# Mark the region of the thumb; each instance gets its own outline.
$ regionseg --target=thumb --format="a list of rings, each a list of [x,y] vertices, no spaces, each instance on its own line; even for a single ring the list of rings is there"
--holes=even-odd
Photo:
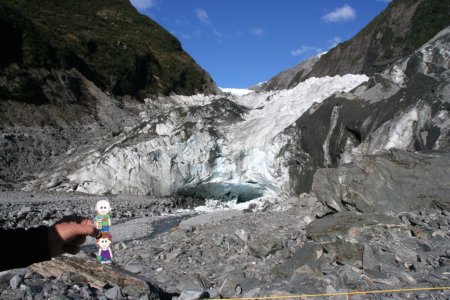
[[[86,236],[89,235],[95,237],[98,233],[98,229],[96,229],[93,225],[89,224],[72,224],[74,223],[70,224],[72,233],[77,236],[80,235]]]

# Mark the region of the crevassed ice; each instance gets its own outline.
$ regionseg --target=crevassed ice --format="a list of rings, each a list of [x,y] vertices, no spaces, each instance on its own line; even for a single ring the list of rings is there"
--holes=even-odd
[[[250,94],[230,97],[233,101],[252,109],[244,116],[245,120],[231,125],[221,125],[225,135],[224,139],[213,141],[207,131],[193,136],[186,142],[171,142],[171,136],[178,124],[172,124],[176,118],[167,123],[158,124],[156,130],[159,136],[149,140],[137,140],[136,144],[124,144],[102,153],[100,157],[92,155],[67,176],[74,186],[86,193],[123,193],[144,194],[156,192],[169,193],[181,188],[182,181],[172,182],[170,178],[172,164],[179,164],[181,175],[195,185],[197,180],[214,189],[221,184],[225,187],[235,187],[246,193],[257,194],[263,191],[265,196],[277,194],[288,181],[288,174],[281,166],[280,159],[277,155],[286,142],[280,133],[299,118],[313,103],[320,102],[335,93],[349,91],[369,78],[364,75],[347,75],[333,77],[311,78],[299,84],[293,89]],[[224,95],[213,96],[196,95],[194,96],[171,96],[171,106],[180,106],[205,105]],[[221,147],[221,156],[214,165],[208,163],[208,149],[216,143]],[[253,192],[246,189],[253,188]]]
[[[385,149],[396,148],[401,149],[405,149],[411,141],[414,134],[414,128],[413,124],[418,120],[419,114],[416,108],[412,108],[409,112],[402,116],[400,120],[396,124],[395,126],[390,129],[389,134],[388,140],[384,148]]]

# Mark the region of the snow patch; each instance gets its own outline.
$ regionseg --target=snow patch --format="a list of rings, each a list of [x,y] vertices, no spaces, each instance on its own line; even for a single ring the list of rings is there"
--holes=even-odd
[[[413,138],[415,128],[414,123],[418,121],[419,115],[417,108],[413,108],[412,110],[402,116],[395,124],[395,126],[390,129],[388,135],[388,140],[384,148],[385,149],[395,148],[400,149],[407,149],[408,146]]]
[[[252,93],[256,92],[255,91],[248,89],[229,88],[228,88],[219,88],[225,93],[229,93],[233,95],[240,96],[246,95]]]
[[[393,82],[400,86],[402,86],[405,81],[406,76],[405,75],[402,69],[399,65],[395,65],[390,71],[390,75]]]

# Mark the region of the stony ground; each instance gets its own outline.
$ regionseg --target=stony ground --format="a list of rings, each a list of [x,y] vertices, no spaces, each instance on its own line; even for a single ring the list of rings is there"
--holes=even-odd
[[[121,195],[117,196],[101,196],[77,194],[47,194],[28,192],[22,192],[4,191],[0,193],[0,228],[8,228],[21,227],[26,228],[38,225],[50,225],[68,215],[76,215],[90,217],[94,218],[96,214],[95,207],[96,202],[103,199],[108,199],[114,208],[111,212],[111,217],[114,223],[120,223],[132,219],[170,214],[181,208],[191,208],[204,202],[200,200],[189,197],[178,197],[154,198],[150,197]]]
[[[450,281],[450,212],[437,209],[424,209],[412,212],[365,214],[350,212],[333,213],[321,205],[313,195],[305,195],[278,202],[269,202],[256,212],[251,206],[243,211],[229,210],[200,215],[185,213],[176,217],[165,214],[176,210],[180,200],[175,198],[153,199],[142,197],[110,197],[114,210],[113,218],[118,238],[113,247],[116,267],[155,284],[168,293],[186,299],[229,297],[260,297],[264,296],[327,293],[358,290],[372,290],[448,286]],[[106,286],[99,289],[78,278],[47,278],[28,269],[0,272],[0,299],[147,299],[132,294],[127,286]],[[30,226],[46,223],[50,224],[66,214],[91,212],[94,217],[93,206],[100,197],[73,195],[46,195],[23,193],[0,193],[2,227]],[[450,290],[439,290],[352,296],[351,299],[449,299]],[[91,242],[79,257],[89,255],[94,249]],[[193,205],[194,199],[184,199]]]

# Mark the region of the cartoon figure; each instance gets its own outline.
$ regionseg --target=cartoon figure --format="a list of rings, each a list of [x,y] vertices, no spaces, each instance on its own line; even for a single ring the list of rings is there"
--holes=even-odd
[[[109,227],[111,224],[110,216],[109,213],[111,209],[110,206],[109,202],[106,200],[101,200],[97,202],[96,207],[97,214],[96,219],[96,227],[102,231],[103,232],[109,232]]]
[[[96,239],[96,243],[99,248],[99,253],[98,251],[97,259],[103,264],[111,264],[111,262],[113,255],[110,246],[112,242],[112,237],[110,233],[106,232],[102,232],[101,236],[100,237]]]

